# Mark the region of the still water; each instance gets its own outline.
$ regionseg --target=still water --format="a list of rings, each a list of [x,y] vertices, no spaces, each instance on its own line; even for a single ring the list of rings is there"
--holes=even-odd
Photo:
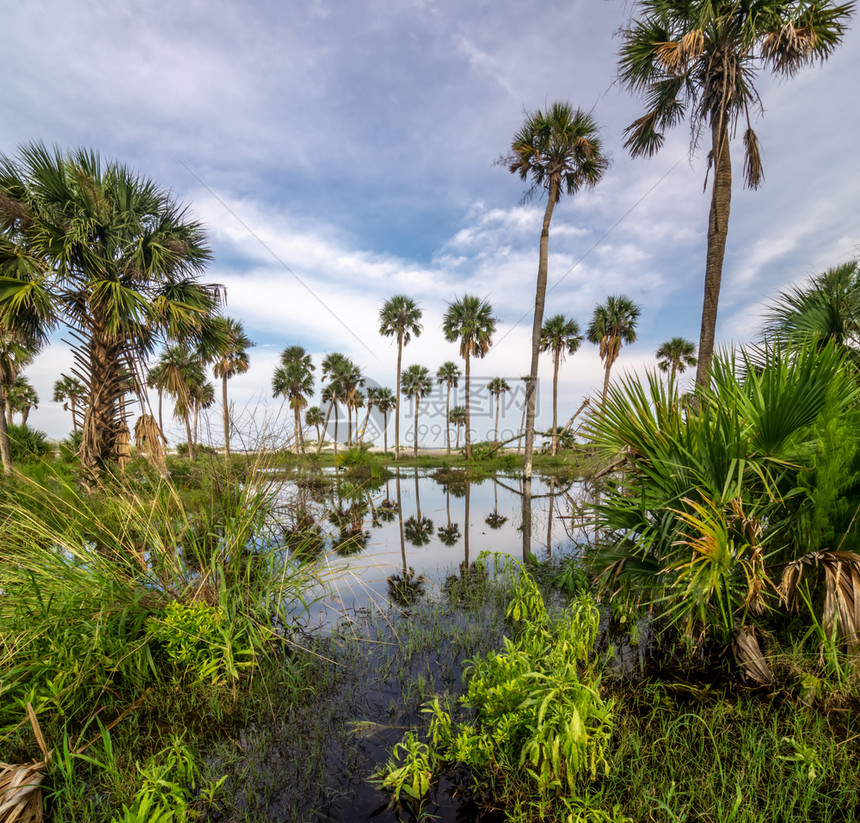
[[[453,473],[442,482],[423,469],[402,469],[398,475],[381,484],[355,483],[343,478],[325,489],[300,482],[286,483],[281,492],[287,522],[286,529],[294,556],[315,564],[328,584],[311,615],[311,625],[332,625],[352,611],[373,604],[385,607],[391,602],[401,604],[418,595],[433,596],[448,573],[463,564],[471,564],[483,551],[502,552],[522,559],[524,553],[523,524],[523,484],[520,474],[501,474],[470,482]],[[539,559],[568,550],[573,542],[587,539],[580,525],[579,484],[551,478],[534,477],[531,490],[532,521],[530,551]]]

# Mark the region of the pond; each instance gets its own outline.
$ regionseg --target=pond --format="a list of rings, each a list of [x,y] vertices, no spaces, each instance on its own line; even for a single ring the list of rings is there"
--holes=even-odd
[[[327,585],[311,612],[310,625],[332,625],[355,610],[369,606],[406,605],[418,596],[436,593],[447,574],[464,564],[469,565],[484,551],[499,552],[520,558],[524,557],[523,514],[523,481],[520,473],[499,474],[479,480],[467,480],[461,472],[432,473],[418,469],[403,469],[383,483],[353,482],[347,477],[324,475],[326,483],[301,480],[284,484],[280,492],[288,543],[294,556],[317,565]],[[531,485],[531,551],[538,560],[569,549],[572,543],[589,539],[581,524],[581,485],[575,482],[535,476]]]

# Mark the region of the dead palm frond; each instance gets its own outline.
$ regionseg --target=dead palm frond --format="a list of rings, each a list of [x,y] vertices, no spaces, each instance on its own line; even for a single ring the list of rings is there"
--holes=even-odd
[[[138,451],[145,456],[154,467],[163,473],[166,469],[164,450],[164,436],[154,416],[144,413],[136,422],[134,431],[135,441]]]
[[[27,708],[29,718],[38,744],[44,756],[43,761],[20,765],[0,764],[0,823],[40,823],[43,819],[43,804],[41,788],[45,770],[50,754],[48,750],[32,705],[28,703]]]
[[[792,562],[785,568],[779,588],[781,602],[788,607],[797,607],[800,597],[800,586],[809,568],[820,568],[824,571],[825,595],[820,623],[827,638],[833,639],[837,630],[839,640],[846,643],[849,653],[860,652],[860,555],[854,552],[840,551],[812,551]]]

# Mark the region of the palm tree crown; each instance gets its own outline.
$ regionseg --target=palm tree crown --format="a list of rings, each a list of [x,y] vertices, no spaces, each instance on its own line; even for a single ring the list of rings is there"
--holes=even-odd
[[[599,345],[601,359],[604,363],[605,375],[603,394],[604,401],[607,393],[611,367],[619,356],[622,345],[636,342],[636,325],[641,312],[640,307],[624,295],[612,295],[607,298],[606,303],[597,305],[587,332],[589,342]]]
[[[675,337],[663,343],[655,353],[658,360],[658,366],[661,371],[670,373],[670,383],[674,382],[675,375],[683,372],[689,367],[695,367],[697,362],[695,344],[691,341],[681,337]]]
[[[739,120],[746,120],[744,177],[748,187],[757,188],[764,178],[758,140],[750,122],[750,110],[764,111],[754,81],[762,68],[789,78],[805,65],[826,60],[842,40],[855,3],[836,4],[830,0],[763,0],[715,3],[710,0],[638,0],[635,5],[636,17],[623,32],[624,40],[619,57],[619,73],[622,83],[642,97],[647,111],[627,128],[625,145],[633,155],[652,155],[663,146],[664,132],[690,114],[694,147],[704,132],[710,132],[709,168],[714,168],[707,246],[704,297],[696,384],[706,385],[713,352],[722,267],[728,227],[732,181],[729,142]]]

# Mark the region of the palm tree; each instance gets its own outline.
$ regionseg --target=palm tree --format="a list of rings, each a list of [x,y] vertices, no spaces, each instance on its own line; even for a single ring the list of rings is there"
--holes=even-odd
[[[470,360],[472,356],[482,358],[486,355],[492,343],[492,336],[495,332],[497,320],[492,314],[492,308],[489,302],[472,295],[464,295],[461,299],[450,304],[443,318],[443,333],[448,342],[460,341],[460,355],[465,359],[465,397],[466,419],[465,443],[466,459],[471,458],[470,419]]]
[[[494,443],[498,443],[498,428],[500,412],[500,401],[503,394],[510,390],[510,385],[502,377],[497,377],[490,380],[488,384],[488,390],[496,399],[496,411],[495,420]]]
[[[225,453],[226,457],[230,458],[230,420],[227,387],[228,378],[247,373],[249,366],[249,358],[247,350],[255,345],[247,336],[241,322],[229,317],[218,318],[221,334],[221,342],[212,353],[213,376],[222,380],[222,401]]]
[[[408,397],[412,398],[414,403],[414,456],[418,456],[418,418],[420,398],[428,396],[432,390],[432,379],[427,368],[414,363],[403,372],[401,380],[402,391]]]
[[[811,278],[807,285],[790,288],[782,292],[770,306],[763,331],[765,338],[784,345],[806,338],[812,338],[823,344],[830,340],[834,341],[840,348],[856,355],[860,340],[860,264],[855,260],[832,268]]]
[[[192,425],[194,443],[196,448],[198,442],[198,422],[199,412],[204,409],[209,408],[214,402],[215,395],[212,383],[204,380],[204,382],[193,384],[190,388],[191,400],[193,412],[193,427]]]
[[[376,399],[379,389],[376,387],[368,387],[365,392],[366,410],[364,420],[358,433],[358,442],[360,446],[363,443],[368,424],[373,407],[376,405]]]
[[[280,360],[281,365],[275,370],[272,381],[273,397],[281,396],[288,398],[290,407],[294,410],[295,442],[296,455],[304,452],[304,441],[301,423],[301,410],[308,405],[308,397],[314,390],[314,367],[311,356],[301,345],[288,346],[282,353]]]
[[[604,304],[598,304],[595,308],[592,320],[587,331],[588,342],[600,345],[600,356],[605,368],[605,375],[602,396],[604,404],[608,388],[611,368],[618,357],[623,343],[633,343],[636,339],[636,324],[642,309],[624,295],[610,295]]]
[[[148,388],[156,390],[158,398],[158,424],[164,438],[163,413],[163,397],[166,379],[165,372],[165,365],[160,359],[156,364],[147,370],[146,379],[146,384]]]
[[[162,338],[193,346],[205,319],[215,313],[220,289],[197,281],[211,256],[201,224],[191,220],[168,192],[159,188],[154,182],[113,161],[103,162],[95,152],[79,149],[66,153],[34,142],[21,148],[16,158],[0,156],[0,275],[5,275],[0,292],[0,322],[6,329],[25,331],[29,337],[43,337],[58,321],[68,322],[76,331],[79,341],[73,348],[77,372],[85,386],[87,399],[82,428],[81,462],[95,476],[115,455],[115,443],[121,427],[123,401],[122,368],[141,361]]]
[[[342,388],[344,402],[347,407],[348,414],[347,429],[348,434],[347,441],[348,445],[352,447],[353,439],[352,422],[353,412],[355,412],[357,422],[358,414],[357,410],[363,400],[360,389],[366,383],[359,366],[350,360],[341,363],[336,376]]]
[[[530,379],[526,386],[526,435],[524,465],[525,476],[531,478],[534,443],[534,425],[540,344],[548,271],[548,245],[550,224],[554,208],[564,192],[572,196],[584,188],[595,187],[609,167],[609,160],[603,153],[597,125],[591,115],[564,102],[556,102],[545,111],[538,110],[528,114],[522,128],[515,135],[506,161],[509,171],[520,175],[521,180],[532,180],[531,193],[544,189],[548,192],[539,245],[539,261],[533,322]]]
[[[383,421],[384,451],[387,452],[387,436],[388,414],[396,408],[396,397],[390,388],[378,388],[375,393],[375,404],[377,408],[383,415]]]
[[[404,345],[408,344],[413,336],[420,336],[422,329],[420,322],[422,311],[412,298],[402,294],[393,296],[386,301],[380,312],[379,319],[381,336],[396,336],[398,348],[396,376],[397,397],[395,411],[395,460],[399,460],[400,452],[400,411],[402,350]]]
[[[39,398],[37,392],[28,378],[20,375],[9,388],[6,394],[6,408],[9,421],[12,422],[12,413],[21,413],[21,425],[26,426],[31,408],[38,408]]]
[[[676,374],[684,372],[687,368],[696,366],[697,362],[695,344],[691,341],[681,337],[674,337],[661,345],[655,353],[658,360],[658,366],[661,371],[670,373],[669,380],[670,387],[674,385],[674,379]]]
[[[541,330],[540,348],[541,352],[551,352],[553,360],[553,392],[552,455],[557,454],[558,450],[558,380],[559,366],[566,354],[574,354],[578,349],[582,341],[579,326],[575,320],[566,318],[563,314],[557,314],[547,320]]]
[[[709,0],[638,0],[635,8],[638,15],[623,32],[624,40],[619,57],[619,72],[622,83],[645,98],[646,113],[627,127],[625,145],[633,156],[651,156],[663,146],[664,130],[680,122],[689,111],[692,125],[692,143],[695,148],[703,132],[709,134],[708,171],[714,170],[707,240],[704,293],[696,384],[706,386],[713,354],[718,303],[731,200],[732,179],[730,139],[741,119],[746,121],[744,176],[747,186],[756,190],[764,180],[758,140],[750,124],[750,109],[764,110],[753,82],[762,67],[789,78],[805,65],[826,60],[842,40],[855,4],[838,5],[830,0],[811,3],[804,0],[757,0],[753,2],[714,3]]]
[[[328,404],[325,426],[326,429],[333,410],[335,418],[333,442],[335,456],[337,452],[337,439],[339,412],[337,405],[339,401],[343,402],[346,391],[341,378],[344,372],[350,371],[352,364],[348,357],[338,352],[328,353],[323,359],[321,366],[322,373],[321,382],[325,384],[322,393],[322,401]]]
[[[73,421],[73,430],[76,434],[78,430],[77,408],[77,404],[85,395],[85,389],[82,383],[74,377],[64,375],[54,383],[53,403],[63,403],[63,407],[64,411],[71,410]]]
[[[8,436],[8,423],[6,410],[8,393],[18,378],[21,369],[30,362],[37,352],[39,347],[38,341],[32,338],[25,337],[22,333],[8,331],[0,336],[0,456],[5,476],[11,474],[12,468],[11,449]]]
[[[465,406],[456,406],[450,410],[450,422],[456,427],[456,444],[455,448],[459,450],[460,427],[467,425],[467,410]]]
[[[196,454],[191,425],[191,414],[194,407],[194,395],[205,381],[205,373],[202,363],[190,349],[174,345],[163,352],[158,362],[162,390],[174,399],[174,415],[185,423],[188,446],[188,455],[191,460],[195,459]]]
[[[452,361],[447,361],[438,368],[436,377],[438,384],[445,383],[447,388],[446,399],[446,441],[447,453],[449,456],[451,452],[450,435],[450,399],[451,389],[457,387],[461,372],[457,364]]]
[[[318,452],[322,442],[322,432],[320,427],[325,424],[325,418],[319,406],[314,405],[308,408],[305,414],[305,424],[308,426],[313,426],[316,428],[318,441]]]

